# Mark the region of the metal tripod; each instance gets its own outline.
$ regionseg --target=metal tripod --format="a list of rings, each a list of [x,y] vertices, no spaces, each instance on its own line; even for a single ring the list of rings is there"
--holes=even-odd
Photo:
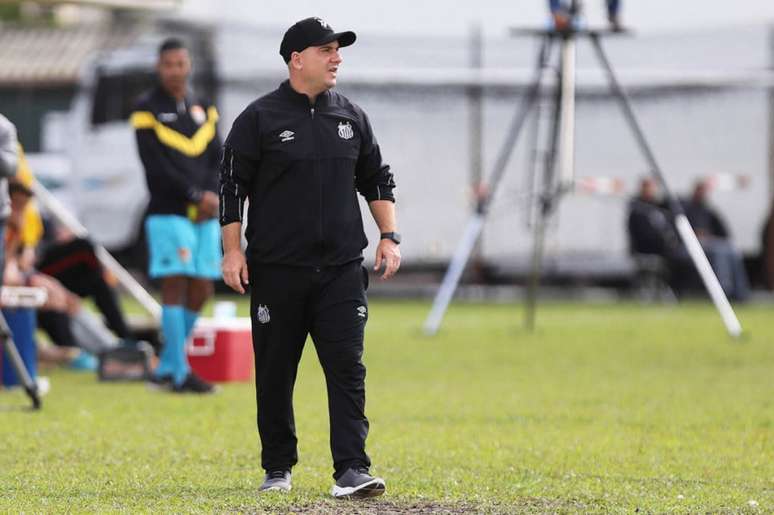
[[[435,298],[432,308],[424,325],[425,334],[433,335],[437,333],[472,252],[480,236],[494,195],[505,173],[507,165],[525,123],[539,99],[544,73],[549,63],[554,43],[558,40],[561,46],[560,57],[559,84],[555,90],[550,149],[545,159],[539,197],[539,207],[534,228],[531,272],[526,308],[526,326],[530,329],[534,328],[538,292],[542,268],[543,252],[546,227],[563,196],[572,190],[574,179],[575,135],[575,69],[576,41],[579,36],[589,38],[601,66],[605,71],[613,95],[618,102],[649,168],[665,193],[679,235],[700,275],[731,337],[739,337],[742,332],[741,326],[677,198],[672,195],[662,171],[633,111],[628,95],[619,82],[601,43],[601,37],[609,32],[575,29],[573,23],[568,30],[514,30],[515,34],[541,36],[541,43],[533,80],[521,100],[495,163],[488,188],[479,197],[475,211],[467,225]],[[573,14],[577,15],[578,9],[573,1]]]

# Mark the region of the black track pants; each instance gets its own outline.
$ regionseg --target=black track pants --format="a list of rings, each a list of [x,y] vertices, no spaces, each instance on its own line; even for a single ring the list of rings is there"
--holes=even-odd
[[[346,265],[319,269],[287,266],[250,264],[251,313],[256,369],[257,420],[262,446],[262,466],[265,470],[290,469],[297,461],[297,448],[292,399],[298,364],[307,335],[311,334],[326,380],[330,423],[330,441],[336,479],[350,467],[371,466],[364,448],[369,426],[365,413],[365,368],[362,362],[364,331],[368,315],[366,292],[368,278],[367,272],[358,261]]]

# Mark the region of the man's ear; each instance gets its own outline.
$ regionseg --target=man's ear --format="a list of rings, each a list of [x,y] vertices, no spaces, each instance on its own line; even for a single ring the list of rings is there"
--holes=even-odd
[[[289,66],[296,70],[301,70],[303,67],[303,58],[299,52],[293,52],[290,59]]]

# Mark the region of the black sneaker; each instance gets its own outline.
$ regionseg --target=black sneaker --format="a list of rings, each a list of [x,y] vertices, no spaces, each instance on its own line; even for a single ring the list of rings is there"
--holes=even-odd
[[[171,375],[167,375],[157,376],[155,374],[151,374],[146,383],[149,389],[156,390],[161,390],[168,391],[173,388],[173,380]]]
[[[349,469],[337,480],[332,489],[331,493],[334,498],[366,498],[380,496],[385,492],[385,481],[381,478],[374,477],[370,475],[367,468],[363,467],[356,469]]]
[[[176,393],[186,393],[205,394],[216,393],[216,386],[203,380],[192,372],[189,372],[184,381],[180,385],[174,384],[171,390]]]
[[[259,492],[273,491],[288,492],[292,489],[291,478],[291,472],[288,470],[275,470],[271,471],[268,471],[265,476],[263,484],[259,488]]]

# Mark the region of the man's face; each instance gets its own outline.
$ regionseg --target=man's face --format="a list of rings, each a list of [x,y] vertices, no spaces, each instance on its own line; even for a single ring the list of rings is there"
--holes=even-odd
[[[700,204],[704,203],[706,201],[709,191],[708,185],[704,182],[700,182],[695,185],[693,196],[693,201]]]
[[[24,210],[31,198],[31,196],[25,193],[16,191],[10,194],[11,208],[14,213],[19,213]]]
[[[191,64],[189,54],[185,48],[164,51],[159,58],[157,69],[162,86],[167,90],[172,91],[179,91],[185,88],[191,69]]]
[[[642,199],[648,201],[655,201],[657,194],[657,186],[655,181],[651,179],[644,179],[641,183],[641,190],[640,194]]]
[[[339,52],[339,44],[337,40],[322,46],[309,47],[299,53],[299,61],[301,65],[300,74],[305,83],[316,89],[325,90],[330,89],[336,86],[336,81],[338,68],[343,60]]]

